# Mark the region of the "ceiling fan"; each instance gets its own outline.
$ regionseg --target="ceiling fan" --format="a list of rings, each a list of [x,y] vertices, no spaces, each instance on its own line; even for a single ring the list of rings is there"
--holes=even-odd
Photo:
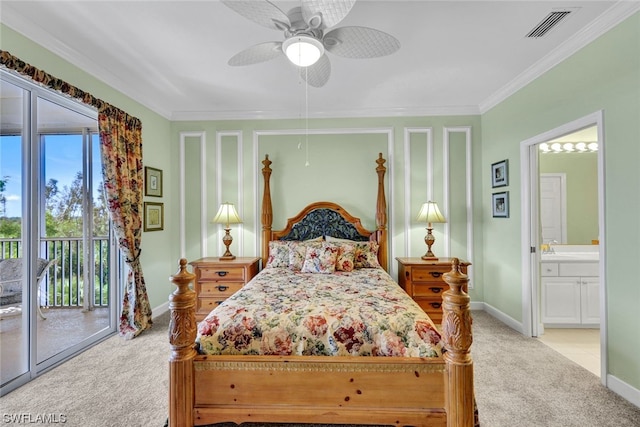
[[[322,87],[329,79],[331,72],[331,65],[326,52],[349,58],[369,58],[385,56],[393,53],[399,49],[400,43],[396,38],[382,31],[366,27],[356,26],[347,26],[328,30],[343,20],[353,7],[356,0],[301,0],[301,5],[285,13],[269,0],[252,1],[234,0],[223,0],[222,3],[241,15],[267,28],[283,31],[285,38],[283,42],[275,41],[261,43],[250,47],[233,56],[228,62],[231,66],[243,66],[267,61],[285,54],[291,62],[300,67],[300,76],[312,87]]]

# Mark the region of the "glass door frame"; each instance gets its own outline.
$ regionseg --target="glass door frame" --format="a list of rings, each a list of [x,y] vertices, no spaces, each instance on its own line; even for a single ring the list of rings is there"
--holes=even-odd
[[[28,360],[26,370],[0,386],[0,396],[8,393],[99,342],[115,334],[117,330],[117,321],[120,308],[121,283],[118,264],[119,253],[114,233],[109,230],[109,303],[108,326],[84,338],[79,342],[38,363],[37,358],[37,348],[38,297],[37,292],[28,285],[36,279],[36,261],[39,254],[44,220],[40,218],[44,210],[44,174],[43,144],[38,131],[38,121],[37,100],[40,98],[97,120],[97,112],[93,108],[40,86],[6,71],[0,70],[2,80],[23,89],[23,123],[21,137],[22,202],[21,206],[22,212],[21,236],[22,256],[27,262],[23,263],[23,277],[27,277],[23,284],[23,294],[22,333],[28,334],[28,338],[20,340]],[[87,210],[87,197],[93,197],[91,192],[87,190],[87,181],[91,181],[93,175],[87,176],[91,169],[87,153],[92,149],[92,138],[90,133],[83,144],[89,144],[83,151],[83,186],[85,193],[83,200],[83,211],[90,221],[84,221],[83,234],[85,253],[85,264],[92,264],[93,250],[85,251],[93,247],[93,231],[90,227],[93,221],[93,212]],[[83,269],[85,277],[90,280],[89,287],[94,286],[93,269]],[[83,298],[93,297],[93,291]]]

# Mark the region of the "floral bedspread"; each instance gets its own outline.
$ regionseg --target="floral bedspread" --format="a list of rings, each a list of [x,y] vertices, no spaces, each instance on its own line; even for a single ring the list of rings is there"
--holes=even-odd
[[[299,355],[348,355],[381,356],[434,357],[442,354],[441,338],[431,320],[383,269],[377,268],[358,269],[351,272],[337,272],[333,274],[319,274],[295,272],[286,268],[265,268],[251,282],[212,311],[198,326],[197,340],[202,354]]]

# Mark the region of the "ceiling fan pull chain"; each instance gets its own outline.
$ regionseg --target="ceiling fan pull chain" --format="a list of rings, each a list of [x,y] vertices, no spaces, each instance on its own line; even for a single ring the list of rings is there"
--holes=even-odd
[[[310,165],[309,158],[309,143],[308,139],[309,133],[308,118],[309,120],[308,105],[308,86],[309,86],[307,82],[308,72],[308,67],[305,67],[305,98],[306,120],[306,156],[305,167],[308,167]]]

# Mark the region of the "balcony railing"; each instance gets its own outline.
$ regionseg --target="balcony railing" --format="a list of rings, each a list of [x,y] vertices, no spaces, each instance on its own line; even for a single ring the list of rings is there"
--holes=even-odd
[[[84,307],[85,277],[84,258],[90,253],[85,247],[82,237],[74,238],[63,237],[61,238],[40,238],[40,257],[50,260],[56,259],[57,261],[49,270],[40,285],[39,305],[49,307]],[[94,253],[93,261],[94,271],[93,278],[89,277],[88,289],[93,285],[93,301],[89,304],[98,307],[104,307],[109,305],[110,286],[109,279],[109,241],[107,237],[95,237],[91,239]],[[0,239],[0,259],[23,257],[21,239]]]

